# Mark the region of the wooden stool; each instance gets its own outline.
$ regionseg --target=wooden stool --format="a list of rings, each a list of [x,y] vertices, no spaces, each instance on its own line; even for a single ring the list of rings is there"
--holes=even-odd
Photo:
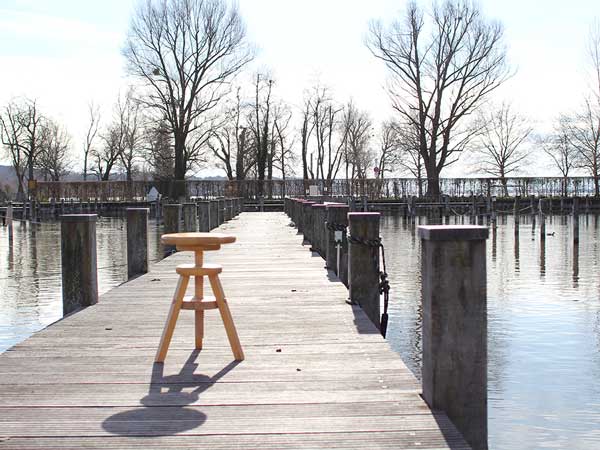
[[[204,332],[204,310],[219,309],[235,360],[240,361],[244,360],[244,355],[230,311],[218,275],[222,270],[222,266],[215,264],[203,264],[203,252],[219,250],[222,244],[233,243],[237,239],[233,236],[214,233],[193,233],[184,233],[166,234],[161,237],[161,243],[168,245],[175,245],[178,251],[193,251],[195,255],[195,264],[184,264],[177,266],[176,272],[180,275],[155,359],[155,362],[164,362],[180,310],[195,310],[195,348],[201,350]],[[204,276],[208,277],[214,297],[203,297]],[[191,276],[195,278],[195,288],[193,296],[184,296]]]

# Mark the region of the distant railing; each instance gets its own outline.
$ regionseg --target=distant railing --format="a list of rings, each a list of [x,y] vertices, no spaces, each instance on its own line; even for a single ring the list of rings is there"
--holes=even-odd
[[[37,182],[36,198],[40,201],[67,199],[104,202],[117,201],[145,201],[152,187],[156,188],[162,196],[174,198],[173,192],[185,192],[187,198],[242,197],[246,199],[259,199],[261,191],[259,180],[188,180],[184,181],[130,181]],[[399,199],[426,193],[427,179],[421,180],[421,189],[417,180],[413,178],[390,178],[357,180],[336,179],[329,182],[325,180],[308,180],[296,179],[263,181],[262,186],[262,196],[266,198],[279,199],[286,197],[297,197],[312,194],[334,196],[365,196],[372,200],[381,199]],[[507,179],[506,190],[509,196],[528,196],[532,195],[551,196],[577,196],[594,195],[594,179],[590,177],[570,177],[566,179],[559,177],[516,177]],[[458,197],[477,195],[505,197],[505,189],[499,178],[441,178],[440,185],[442,194]]]

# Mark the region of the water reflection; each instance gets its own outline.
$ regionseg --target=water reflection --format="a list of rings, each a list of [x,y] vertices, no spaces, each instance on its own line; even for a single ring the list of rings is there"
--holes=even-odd
[[[599,217],[591,215],[580,222],[594,225],[581,227],[579,245],[574,245],[572,221],[564,216],[547,216],[545,237],[536,237],[519,231],[511,216],[498,216],[496,233],[492,228],[488,242],[488,320],[490,449],[529,449],[545,447],[579,449],[600,448],[600,385],[597,381],[600,375],[600,279],[597,275],[600,258]],[[420,243],[418,239],[407,239],[407,232],[412,237],[414,231],[391,217],[383,217],[382,230],[391,285],[388,338],[393,348],[401,354],[414,373],[420,376],[421,349],[420,274]],[[529,224],[529,217],[521,217],[521,228]],[[451,221],[460,224],[463,219],[458,217]]]
[[[13,230],[13,238],[9,239],[7,227],[0,227],[0,352],[23,340],[34,332],[54,322],[62,317],[61,268],[60,263],[60,223],[44,223],[40,225],[20,225],[15,223]],[[123,218],[99,218],[97,225],[98,284],[100,294],[126,280],[126,232]],[[158,246],[160,229],[153,220],[149,222],[150,259],[155,261],[160,253]]]

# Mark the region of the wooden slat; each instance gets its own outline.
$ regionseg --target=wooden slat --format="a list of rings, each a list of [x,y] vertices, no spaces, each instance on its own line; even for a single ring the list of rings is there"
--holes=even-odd
[[[302,238],[281,213],[246,213],[219,228],[238,237],[237,242],[205,255],[207,260],[224,266],[220,279],[247,359],[234,363],[221,319],[216,311],[206,311],[203,350],[194,352],[194,313],[181,311],[164,366],[152,364],[177,281],[175,266],[192,260],[191,253],[180,252],[155,265],[152,272],[114,289],[100,297],[101,302],[51,326],[0,355],[0,449],[36,449],[137,448],[152,449],[345,448],[394,449],[469,448],[443,413],[431,411],[419,396],[420,385],[359,308],[346,305],[347,290],[302,243]]]

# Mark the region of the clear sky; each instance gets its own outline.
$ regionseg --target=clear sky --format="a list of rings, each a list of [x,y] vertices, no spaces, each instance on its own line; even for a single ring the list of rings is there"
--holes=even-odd
[[[127,84],[121,51],[132,11],[137,2],[133,0],[0,0],[0,104],[14,96],[25,95],[38,99],[43,111],[64,123],[73,136],[74,152],[80,153],[86,118],[86,105],[90,99],[103,106],[106,118],[120,88]],[[258,48],[258,56],[253,68],[269,67],[276,79],[279,96],[296,105],[301,102],[303,92],[317,78],[332,87],[338,101],[346,102],[351,96],[360,108],[369,110],[376,119],[382,120],[390,113],[389,102],[383,88],[386,78],[385,70],[363,45],[369,20],[376,18],[387,20],[397,16],[406,3],[398,0],[239,0],[238,4],[247,26],[249,38]],[[478,2],[487,17],[500,20],[505,26],[510,61],[517,73],[496,95],[497,100],[511,99],[517,108],[543,129],[559,112],[577,108],[585,87],[586,36],[591,22],[600,16],[600,3],[596,0],[519,0],[486,0]]]

